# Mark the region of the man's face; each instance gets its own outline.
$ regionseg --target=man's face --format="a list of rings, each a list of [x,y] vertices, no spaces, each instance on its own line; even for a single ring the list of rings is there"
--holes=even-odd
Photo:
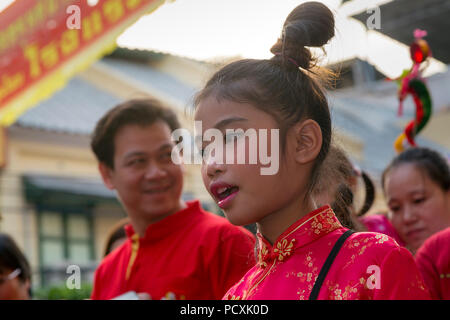
[[[128,214],[132,220],[144,221],[150,223],[156,222],[181,209],[182,205],[181,196],[183,184],[183,169],[181,165],[177,165],[172,162],[171,152],[174,145],[172,141],[170,128],[165,122],[159,121],[147,126],[126,125],[117,132],[114,140],[115,150],[113,162],[114,170],[100,163],[100,171],[106,186],[110,189],[115,189]]]

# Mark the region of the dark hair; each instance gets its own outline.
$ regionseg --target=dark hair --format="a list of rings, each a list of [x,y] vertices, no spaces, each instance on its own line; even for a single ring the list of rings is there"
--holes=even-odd
[[[354,196],[351,186],[351,181],[359,176],[359,174],[354,167],[344,150],[336,145],[332,144],[328,154],[323,164],[323,168],[320,173],[316,187],[314,191],[315,194],[320,194],[324,192],[333,192],[331,195],[334,200],[331,204],[332,208],[340,222],[345,226],[354,229],[359,228],[358,221],[356,217],[364,215],[371,207],[374,201],[375,193],[374,185],[368,174],[361,170],[361,177],[365,186],[365,197],[364,202],[359,212],[354,212],[353,206]],[[337,187],[330,189],[330,183],[335,183]]]
[[[28,261],[24,255],[18,247],[13,239],[8,235],[0,232],[0,272],[4,272],[5,269],[15,270],[16,269],[20,269],[20,273],[18,277],[22,283],[28,280],[31,282],[31,270]]]
[[[445,158],[443,157],[437,152],[431,149],[424,147],[413,147],[404,151],[395,157],[383,172],[381,181],[384,192],[386,176],[390,170],[403,164],[413,164],[420,170],[426,173],[430,179],[438,185],[442,190],[446,191],[450,190],[450,171],[449,166]]]
[[[350,187],[350,179],[354,177],[354,171],[353,166],[343,149],[342,149],[336,145],[332,144],[328,153],[323,163],[323,168],[318,176],[316,186],[313,193],[316,195],[326,194],[333,199],[333,202],[330,204],[341,224],[352,229],[353,225],[352,217],[353,215],[351,207],[353,203],[353,193]]]
[[[363,179],[365,187],[365,198],[363,206],[357,214],[357,216],[362,216],[369,211],[373,204],[375,199],[375,186],[372,180],[368,174],[362,170],[361,175]]]
[[[125,126],[130,125],[148,126],[158,121],[162,121],[168,124],[172,131],[179,128],[180,124],[174,111],[164,106],[156,99],[136,99],[127,101],[120,104],[109,111],[98,121],[92,137],[91,147],[99,162],[105,163],[109,167],[113,169],[115,164],[113,160],[115,151],[114,144],[114,140],[118,131]]]
[[[282,151],[285,147],[285,137],[288,129],[301,120],[310,118],[316,121],[322,129],[323,142],[320,151],[313,168],[307,194],[311,192],[315,184],[320,166],[328,152],[331,139],[331,120],[327,101],[320,80],[326,80],[321,75],[323,70],[317,66],[308,47],[320,47],[327,43],[334,35],[334,17],[331,11],[323,4],[316,2],[307,2],[296,7],[289,15],[284,23],[282,36],[270,50],[275,55],[270,59],[257,60],[253,59],[245,59],[230,63],[215,73],[195,99],[194,105],[198,105],[200,101],[212,95],[219,101],[223,99],[240,103],[248,103],[272,115],[279,123]]]
[[[112,247],[112,244],[117,240],[128,237],[127,236],[125,230],[125,226],[130,222],[128,217],[126,217],[117,222],[112,228],[107,238],[107,242],[105,247],[104,256],[108,255],[111,251]]]

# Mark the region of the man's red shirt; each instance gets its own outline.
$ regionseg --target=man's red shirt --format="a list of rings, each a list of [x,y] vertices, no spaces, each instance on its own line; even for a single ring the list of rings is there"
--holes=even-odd
[[[224,218],[203,210],[198,201],[187,202],[186,208],[148,227],[145,235],[142,239],[135,233],[131,225],[126,226],[128,240],[121,246],[104,258],[95,273],[94,286],[91,299],[111,299],[129,291],[149,293],[152,299],[221,299],[228,289],[243,277],[247,270],[255,264],[255,259],[253,251],[255,242],[254,236],[244,228],[234,226]]]

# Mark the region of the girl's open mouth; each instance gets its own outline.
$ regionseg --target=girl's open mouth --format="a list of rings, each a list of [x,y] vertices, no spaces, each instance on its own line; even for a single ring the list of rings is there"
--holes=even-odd
[[[215,183],[210,187],[211,192],[216,200],[217,203],[220,208],[224,209],[229,206],[230,203],[233,198],[237,195],[239,191],[239,187],[232,185],[224,183]]]

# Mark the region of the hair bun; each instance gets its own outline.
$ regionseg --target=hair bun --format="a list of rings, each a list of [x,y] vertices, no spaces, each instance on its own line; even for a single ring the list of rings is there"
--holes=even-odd
[[[316,2],[306,2],[296,7],[288,16],[283,26],[282,36],[271,49],[271,53],[280,54],[295,60],[299,66],[305,69],[309,69],[311,65],[312,57],[309,49],[304,47],[321,47],[327,43],[334,35],[334,16],[330,9],[322,3]]]

